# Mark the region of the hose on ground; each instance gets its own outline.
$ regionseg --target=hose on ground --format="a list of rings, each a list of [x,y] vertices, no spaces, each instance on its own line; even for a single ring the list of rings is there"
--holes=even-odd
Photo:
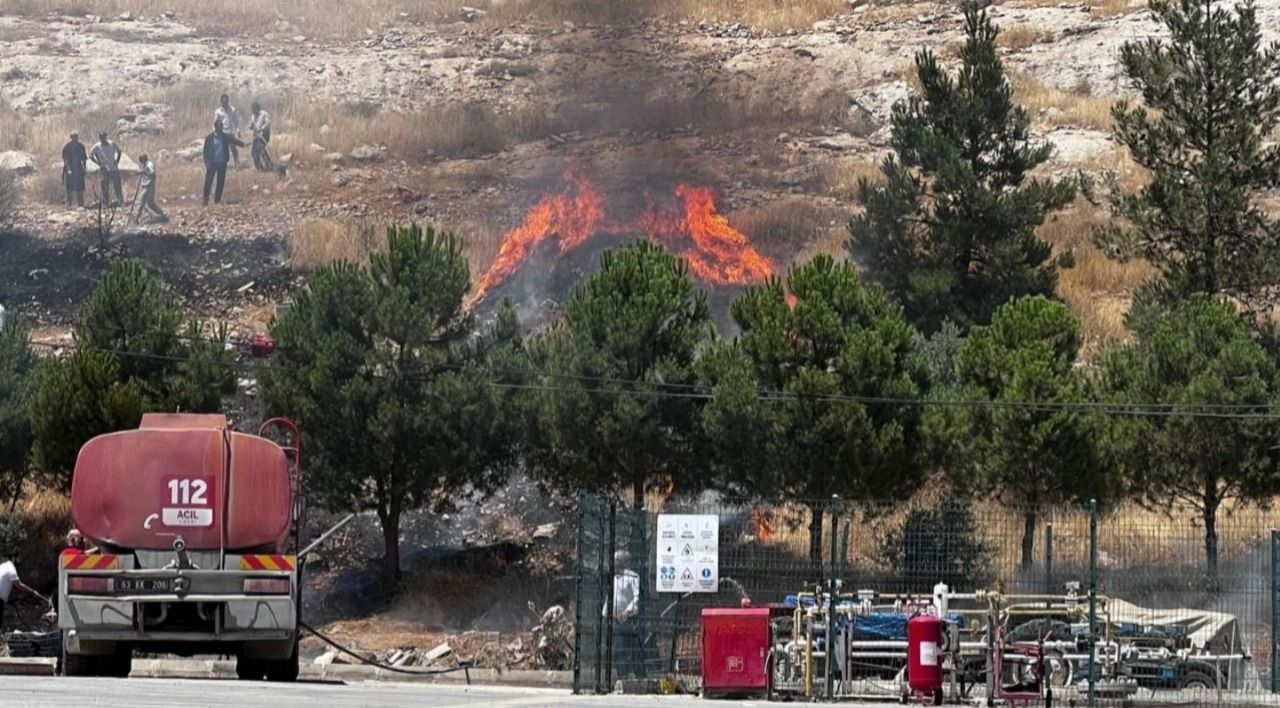
[[[439,675],[462,671],[466,677],[467,685],[471,684],[469,671],[472,667],[468,664],[452,668],[415,670],[392,666],[365,657],[331,639],[306,623],[300,622],[300,627],[335,649],[365,664],[396,673],[414,675]]]

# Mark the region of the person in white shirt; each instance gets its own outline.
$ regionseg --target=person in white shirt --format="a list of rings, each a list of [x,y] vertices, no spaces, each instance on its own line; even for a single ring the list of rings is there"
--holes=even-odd
[[[52,610],[53,606],[50,600],[23,583],[18,574],[17,565],[20,561],[18,551],[10,553],[8,559],[0,564],[0,619],[2,619],[5,607],[8,603],[15,589],[37,598],[43,602]]]
[[[617,676],[623,678],[633,678],[643,675],[643,665],[641,628],[631,621],[640,612],[640,577],[632,567],[632,560],[629,552],[622,550],[614,553],[613,601],[613,667]]]
[[[252,146],[252,154],[255,168],[261,171],[274,171],[274,166],[267,150],[271,135],[271,120],[268,112],[262,109],[259,103],[254,102],[251,107],[252,114],[248,123],[253,136]]]
[[[110,142],[106,132],[101,132],[99,136],[99,141],[90,152],[89,159],[99,167],[101,179],[100,202],[105,205],[119,206],[124,202],[122,181],[119,169],[119,163],[122,153],[121,149],[115,144]],[[113,200],[109,202],[104,200]]]
[[[240,132],[239,114],[237,109],[230,103],[228,95],[224,94],[220,96],[220,104],[214,115],[215,121],[221,121],[224,131],[238,139]],[[230,153],[235,166],[239,168],[238,151],[234,142],[230,147]]]
[[[167,214],[155,203],[156,183],[156,172],[154,163],[144,154],[139,157],[139,169],[140,211],[150,212],[154,221],[167,221]]]

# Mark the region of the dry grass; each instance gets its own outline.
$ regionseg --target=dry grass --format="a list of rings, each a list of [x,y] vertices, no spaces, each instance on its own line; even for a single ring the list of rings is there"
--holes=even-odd
[[[289,248],[289,263],[294,270],[306,272],[333,262],[344,261],[364,265],[369,263],[370,254],[386,249],[386,224],[372,219],[303,218],[295,222],[291,228]],[[502,233],[465,226],[461,229],[448,229],[460,240],[469,263],[473,282],[482,275],[485,267],[495,259],[501,244]]]
[[[1020,51],[1038,44],[1053,43],[1057,37],[1053,32],[1028,25],[1015,25],[1001,30],[997,38],[997,46],[1015,51]]]
[[[179,20],[214,34],[257,34],[266,31],[290,32],[323,37],[360,37],[384,24],[407,20],[424,22],[460,20],[460,8],[469,5],[485,11],[484,22],[493,26],[521,22],[618,22],[647,17],[664,17],[675,20],[703,20],[740,23],[764,29],[804,28],[847,9],[844,0],[808,0],[799,3],[788,0],[360,0],[221,0],[215,3],[196,3],[185,0],[8,0],[5,11],[20,16],[38,17],[51,14],[82,15],[90,13],[111,17],[126,11],[147,18],[170,12]]]
[[[1108,131],[1112,125],[1111,109],[1113,104],[1112,100],[1084,94],[1079,91],[1068,91],[1047,86],[1026,75],[1012,75],[1011,80],[1017,101],[1025,106],[1034,118],[1038,118],[1049,125],[1070,125]]]
[[[878,161],[860,156],[833,160],[822,166],[822,182],[825,192],[829,195],[845,201],[852,201],[857,199],[859,180],[866,179],[878,183],[884,179]]]
[[[815,204],[810,200],[798,197],[785,197],[764,204],[736,211],[728,215],[730,223],[748,236],[753,244],[766,254],[778,260],[788,258],[815,240],[829,228],[838,225],[838,216],[843,216],[843,212],[834,213]]]
[[[26,561],[22,570],[24,580],[41,590],[48,590],[56,581],[56,569],[52,563],[42,562],[42,559],[54,559],[71,525],[70,499],[60,491],[39,488],[28,483],[17,507],[18,512],[24,520],[28,534],[22,550]]]
[[[1055,252],[1072,254],[1075,267],[1061,271],[1059,276],[1058,293],[1081,320],[1085,336],[1084,355],[1086,359],[1101,351],[1109,341],[1125,339],[1130,335],[1123,321],[1134,289],[1155,274],[1152,266],[1144,261],[1136,260],[1123,263],[1110,258],[1092,244],[1091,235],[1094,229],[1108,223],[1109,215],[1105,207],[1091,205],[1082,199],[1070,208],[1054,216],[1040,229],[1039,234],[1054,245]]]
[[[1151,577],[1157,573],[1182,573],[1189,565],[1204,567],[1203,534],[1197,510],[1176,504],[1168,513],[1127,502],[1098,518],[1099,569],[1115,585],[1134,585],[1150,578],[1121,579],[1118,573],[1126,570]],[[902,503],[857,508],[856,534],[850,537],[847,558],[859,570],[889,572],[880,541],[901,527],[913,511],[930,508],[950,499],[936,491],[925,491]],[[1023,520],[1020,510],[986,498],[972,503],[978,536],[989,547],[997,583],[1017,578],[1020,563]],[[1269,530],[1280,522],[1280,511],[1228,503],[1219,513],[1220,558],[1224,568],[1251,563],[1261,543],[1269,544]],[[1035,546],[1037,564],[1043,559],[1044,524],[1053,524],[1054,563],[1065,575],[1088,566],[1089,514],[1079,508],[1059,507],[1040,511]],[[798,556],[808,552],[808,509],[797,505],[785,505],[772,510],[773,536],[767,544],[787,549]],[[1252,572],[1266,572],[1262,567],[1249,567]],[[829,554],[824,547],[824,562],[829,562]]]
[[[296,270],[308,271],[336,261],[346,261],[359,264],[368,264],[370,253],[386,248],[385,226],[370,220],[347,220],[316,218],[306,218],[299,221],[292,227],[289,248],[289,264]]]

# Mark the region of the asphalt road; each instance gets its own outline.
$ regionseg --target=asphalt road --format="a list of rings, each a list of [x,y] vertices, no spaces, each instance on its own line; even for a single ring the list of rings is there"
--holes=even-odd
[[[687,696],[574,696],[559,690],[480,686],[473,687],[381,682],[346,684],[297,683],[293,685],[239,682],[231,680],[137,679],[125,680],[0,676],[0,706],[7,708],[150,708],[253,707],[276,708],[469,708],[489,705],[495,708],[530,708],[569,706],[608,708],[657,708],[698,706],[702,708],[761,707],[771,705],[763,701],[709,701]],[[858,704],[867,708],[895,706],[894,703],[872,704]]]

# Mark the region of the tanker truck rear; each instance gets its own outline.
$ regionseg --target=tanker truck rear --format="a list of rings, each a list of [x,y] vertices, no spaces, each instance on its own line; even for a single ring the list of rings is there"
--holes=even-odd
[[[63,631],[63,668],[66,675],[128,676],[134,652],[235,656],[239,678],[291,681],[297,678],[301,567],[296,556],[303,512],[297,428],[282,418],[267,422],[257,436],[232,430],[222,415],[146,414],[138,429],[98,436],[84,445],[77,459],[71,494],[73,522],[98,550],[89,553],[65,552],[59,558],[59,624]],[[276,442],[264,435],[282,431],[287,441]]]

